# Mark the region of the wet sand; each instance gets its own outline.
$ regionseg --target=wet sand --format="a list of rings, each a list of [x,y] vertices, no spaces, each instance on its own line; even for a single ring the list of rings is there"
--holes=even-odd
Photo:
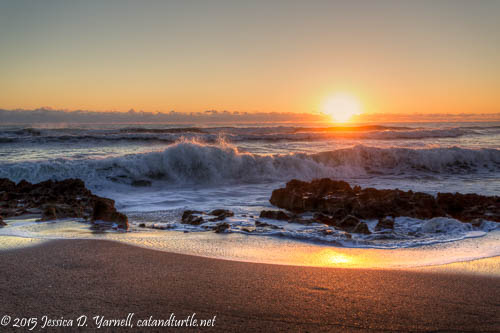
[[[247,331],[434,331],[500,331],[500,278],[493,276],[395,270],[348,269],[289,266],[238,262],[167,253],[135,247],[114,242],[94,240],[58,240],[27,248],[2,251],[0,255],[0,316],[25,317],[43,317],[74,319],[81,315],[89,316],[88,328],[96,328],[93,316],[99,315],[109,319],[126,318],[128,313],[134,313],[133,324],[138,319],[168,319],[173,312],[178,320],[196,313],[196,319],[209,319],[216,315],[214,326],[202,330]],[[10,324],[0,330],[12,328]],[[134,331],[144,331],[135,326]]]

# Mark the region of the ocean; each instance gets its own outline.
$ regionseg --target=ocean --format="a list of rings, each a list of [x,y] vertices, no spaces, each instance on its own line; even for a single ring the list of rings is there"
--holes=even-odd
[[[500,255],[500,230],[497,223],[487,222],[478,227],[449,218],[436,218],[429,220],[400,217],[396,219],[394,232],[389,235],[375,232],[369,235],[353,234],[350,238],[330,227],[320,224],[305,225],[258,218],[260,211],[273,208],[269,202],[272,190],[282,187],[291,179],[309,180],[327,177],[366,187],[421,191],[427,193],[454,192],[496,195],[500,194],[500,122],[466,122],[460,123],[394,123],[340,126],[301,124],[243,124],[228,126],[224,124],[199,125],[191,124],[59,124],[0,125],[0,178],[9,178],[17,182],[23,179],[34,183],[49,179],[81,178],[95,194],[114,199],[118,210],[128,215],[131,226],[129,233],[110,232],[103,236],[87,232],[87,225],[76,221],[61,221],[57,223],[41,223],[27,220],[0,231],[0,235],[36,238],[71,238],[104,237],[162,250],[224,258],[253,261],[287,263],[286,254],[267,253],[274,251],[317,248],[360,252],[364,249],[380,249],[400,258],[399,263],[411,261],[410,251],[421,248],[428,259],[424,264],[432,264]],[[181,224],[183,210],[209,211],[218,208],[229,209],[236,215],[225,220],[231,225],[228,235],[215,235],[208,227],[217,222],[208,222],[199,226]],[[271,224],[274,228],[256,228],[256,219]],[[377,221],[366,221],[373,230]]]

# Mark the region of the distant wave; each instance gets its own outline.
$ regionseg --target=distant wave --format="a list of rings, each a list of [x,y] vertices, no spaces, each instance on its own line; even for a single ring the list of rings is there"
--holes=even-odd
[[[86,141],[98,142],[137,141],[165,143],[172,143],[183,138],[196,138],[199,142],[211,143],[216,142],[218,138],[223,137],[227,141],[235,143],[249,141],[276,142],[281,141],[299,142],[343,139],[364,140],[415,140],[435,138],[456,138],[464,136],[483,136],[500,134],[500,126],[469,127],[433,128],[418,128],[379,126],[335,127],[323,128],[279,127],[225,127],[203,128],[191,127],[169,128],[129,128],[96,130],[74,129],[36,129],[30,128],[6,130],[0,132],[0,144],[4,143],[20,142],[40,144],[73,141],[77,142]]]
[[[141,128],[137,127],[139,128],[125,128],[118,130],[122,133],[205,133],[202,129],[194,127],[172,128],[165,128],[161,129],[157,128]]]
[[[242,153],[230,145],[210,145],[187,141],[182,141],[167,147],[164,151],[128,155],[115,158],[75,160],[61,159],[39,162],[3,163],[0,169],[0,177],[6,177],[17,181],[24,179],[34,182],[50,179],[60,179],[72,177],[83,178],[89,185],[101,185],[107,182],[116,182],[129,184],[134,180],[148,180],[154,183],[158,182],[176,184],[214,184],[237,183],[258,183],[267,181],[288,180],[292,178],[309,179],[320,177],[346,178],[353,177],[367,177],[379,175],[454,174],[466,174],[478,172],[500,172],[500,149],[482,149],[478,150],[455,148],[417,149],[395,148],[375,148],[360,145],[350,148],[312,154],[298,153],[278,155],[265,155]]]

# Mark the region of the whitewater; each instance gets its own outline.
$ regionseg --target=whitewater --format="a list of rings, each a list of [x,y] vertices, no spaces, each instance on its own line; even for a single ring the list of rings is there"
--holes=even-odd
[[[334,248],[401,250],[413,248],[432,249],[453,246],[456,255],[447,254],[447,262],[500,255],[499,230],[495,222],[485,221],[478,227],[446,217],[423,220],[401,217],[396,219],[393,234],[375,232],[376,221],[365,221],[373,233],[369,235],[349,234],[318,223],[306,225],[257,218],[262,209],[273,209],[268,200],[272,191],[292,179],[310,180],[325,177],[342,180],[364,187],[395,188],[431,193],[454,192],[496,195],[500,194],[500,123],[416,123],[329,127],[303,124],[243,124],[231,127],[220,124],[197,126],[190,124],[128,124],[0,125],[0,178],[8,178],[17,182],[24,179],[34,183],[50,179],[81,178],[92,191],[99,195],[114,199],[118,209],[128,215],[132,230],[126,234],[109,234],[104,237],[126,240],[137,245],[178,252],[254,261],[266,261],[258,257],[246,258],[237,248],[242,247],[255,253],[274,244],[278,247],[324,246]],[[0,235],[39,238],[103,237],[86,233],[78,221],[59,221],[56,227],[32,221],[20,221],[0,231]],[[180,218],[185,209],[209,211],[217,208],[230,209],[234,216],[226,220],[231,226],[225,241],[209,231],[214,222],[207,222],[199,226],[182,224]],[[264,222],[272,227],[256,227],[255,221]],[[208,246],[207,241],[226,248],[222,250],[216,246]],[[194,246],[189,242],[194,239],[202,245]],[[433,259],[426,264],[443,263]]]

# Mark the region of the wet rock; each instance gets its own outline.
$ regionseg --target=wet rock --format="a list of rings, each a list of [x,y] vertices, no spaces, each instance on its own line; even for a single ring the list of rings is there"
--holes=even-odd
[[[133,180],[131,183],[132,186],[137,187],[150,187],[152,184],[152,182],[148,180]]]
[[[371,234],[371,232],[368,227],[366,223],[362,222],[360,222],[349,232],[353,233],[370,234]]]
[[[42,215],[42,220],[46,221],[55,219],[60,218],[65,218],[72,217],[79,218],[83,216],[82,208],[77,205],[60,204],[59,203],[55,204],[45,204],[41,206],[41,209],[35,208],[26,209],[26,213],[35,213],[41,211]]]
[[[385,218],[379,219],[379,220],[375,228],[376,231],[379,231],[387,229],[394,229],[394,220],[390,218],[386,217]]]
[[[140,223],[138,226],[141,228],[146,228],[146,224],[144,223]]]
[[[200,211],[186,210],[188,211],[184,211],[181,219],[183,224],[199,225],[203,223],[204,223],[203,217],[199,216],[200,214],[204,214]]]
[[[118,213],[114,207],[114,201],[94,195],[85,186],[84,182],[79,179],[68,179],[61,181],[56,181],[50,180],[42,182],[36,184],[32,184],[24,180],[16,184],[7,179],[0,179],[0,190],[2,198],[2,213],[7,216],[18,216],[24,214],[41,214],[43,221],[70,217],[79,218],[87,218],[94,215],[102,220],[116,223],[120,228],[127,229],[128,225],[127,217],[120,213]],[[105,200],[104,204],[98,203]]]
[[[97,198],[93,198],[94,204],[92,218],[93,222],[98,220],[103,221],[116,223],[120,228],[124,229],[128,229],[128,220],[127,216],[117,211],[114,205],[116,203],[112,199],[96,197]]]
[[[445,193],[438,193],[436,197],[426,193],[409,191],[402,191],[398,189],[388,189],[380,190],[373,188],[362,188],[358,186],[352,188],[347,182],[328,179],[317,179],[310,182],[295,180],[288,182],[285,187],[273,191],[270,200],[271,204],[295,213],[300,213],[308,211],[316,212],[328,215],[328,219],[322,217],[318,220],[325,224],[332,225],[350,215],[354,216],[359,219],[382,219],[387,216],[405,216],[423,219],[429,219],[435,217],[449,216],[464,222],[469,222],[478,218],[482,218],[492,221],[500,222],[500,196],[484,196],[475,194]]]
[[[342,181],[336,181],[324,178],[325,179],[314,180],[310,183],[297,180],[292,180],[286,184],[286,188],[274,190],[271,197],[270,202],[275,206],[286,209],[290,211],[299,213],[301,212],[319,210],[321,211],[325,208],[324,201],[319,199],[334,193],[339,195],[345,192],[352,192],[351,186],[347,183]],[[341,204],[338,208],[342,208]]]
[[[366,223],[359,221],[359,219],[354,216],[350,215],[348,215],[336,225],[336,227],[343,230],[352,233],[354,233],[371,234],[371,233]]]
[[[492,221],[500,222],[500,197],[496,196],[484,196],[476,194],[446,193],[437,193],[437,203],[452,217],[459,220],[470,221],[480,218],[483,218]]]
[[[6,224],[1,216],[0,217],[0,227],[6,226],[7,224],[7,222]]]
[[[56,209],[54,205],[45,205],[44,210],[43,208],[42,219],[44,221],[53,220],[57,219],[57,216]]]
[[[341,228],[345,230],[352,229],[353,229],[360,223],[359,219],[354,216],[350,215],[348,215],[337,224],[336,226]]]
[[[339,221],[338,220],[320,213],[316,213],[313,218],[315,222],[317,222],[325,224],[330,226],[334,226],[338,224]]]
[[[17,184],[16,189],[17,191],[23,193],[29,192],[32,190],[33,186],[34,185],[29,182],[26,181],[26,180],[22,180]]]
[[[289,221],[293,218],[290,216],[282,211],[276,211],[266,210],[262,210],[260,214],[260,218],[265,218],[277,220]]]
[[[12,181],[6,178],[0,178],[0,191],[7,192],[13,192],[16,188],[16,184]]]
[[[258,227],[268,227],[274,229],[278,229],[280,228],[274,225],[263,222],[257,220],[256,222],[255,220],[255,226]]]
[[[486,221],[486,220],[481,218],[477,218],[470,221],[470,223],[475,227],[481,227]]]
[[[214,229],[215,233],[223,233],[230,229],[230,225],[227,223],[223,222],[216,225]]]
[[[215,216],[216,217],[209,220],[212,221],[221,221],[228,217],[230,217],[234,216],[234,213],[232,211],[221,209],[217,209],[210,212],[209,215]]]
[[[229,217],[235,216],[233,215],[235,214],[231,211],[223,209],[217,209],[207,213],[201,211],[189,210],[184,211],[181,219],[182,223],[186,224],[199,225],[205,222],[203,215],[204,216],[214,216],[213,218],[209,218],[206,220],[212,222],[221,221]]]

